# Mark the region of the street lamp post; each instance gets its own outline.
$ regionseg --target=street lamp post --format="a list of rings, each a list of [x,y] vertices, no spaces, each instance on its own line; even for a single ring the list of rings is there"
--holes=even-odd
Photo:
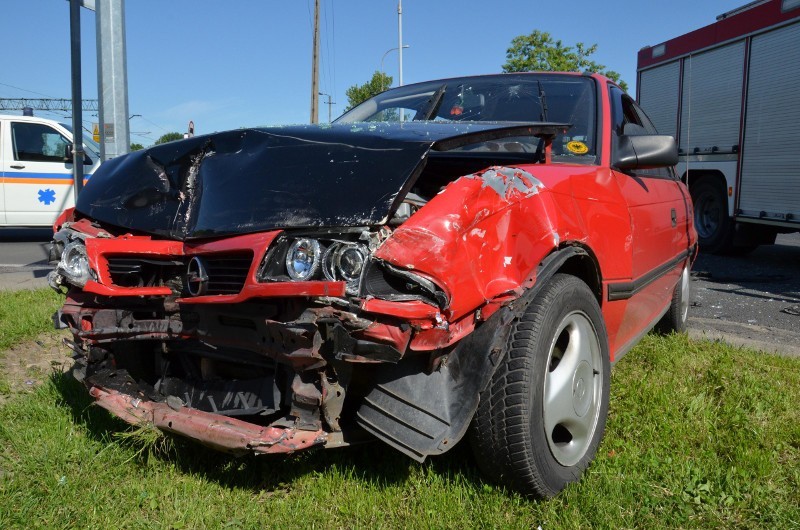
[[[383,68],[384,61],[386,57],[390,52],[398,50],[403,49],[409,48],[411,46],[406,44],[407,45],[403,45],[400,47],[395,47],[388,50],[383,54],[381,61],[380,71],[383,76],[385,76],[385,72]],[[384,90],[389,87],[387,87],[381,86],[382,90]],[[383,77],[382,79],[382,84],[383,82]]]

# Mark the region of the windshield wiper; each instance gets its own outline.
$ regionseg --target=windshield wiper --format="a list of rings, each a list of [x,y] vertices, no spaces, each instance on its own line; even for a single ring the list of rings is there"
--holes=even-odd
[[[438,110],[442,102],[446,87],[445,83],[428,99],[422,112],[417,114],[420,118],[418,119],[425,121],[430,120],[432,116],[434,116]],[[414,121],[417,121],[416,116]]]
[[[539,90],[539,94],[540,102],[542,108],[542,112],[540,116],[541,121],[546,122],[548,121],[548,108],[546,99],[546,95],[544,91],[540,80],[537,80]]]

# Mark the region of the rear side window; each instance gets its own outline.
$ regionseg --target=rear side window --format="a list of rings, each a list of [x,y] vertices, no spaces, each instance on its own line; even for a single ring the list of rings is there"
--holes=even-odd
[[[65,162],[66,147],[70,142],[56,130],[49,126],[35,123],[15,122],[11,123],[12,145],[15,161],[24,161]]]

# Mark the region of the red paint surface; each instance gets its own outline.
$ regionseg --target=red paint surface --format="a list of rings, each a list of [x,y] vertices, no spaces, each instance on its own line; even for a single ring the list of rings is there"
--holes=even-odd
[[[238,295],[212,295],[187,298],[180,298],[176,301],[185,304],[227,304],[243,302],[248,300],[260,298],[292,297],[327,296],[341,297],[345,295],[346,282],[317,281],[303,282],[288,282],[258,283],[250,276]]]
[[[182,435],[219,450],[237,453],[290,453],[316,445],[326,444],[328,434],[322,430],[308,431],[260,426],[233,418],[183,407],[176,410],[163,403],[141,400],[118,392],[97,387],[92,387],[89,392],[96,400],[97,404],[127,422],[133,424],[150,423],[160,429]]]

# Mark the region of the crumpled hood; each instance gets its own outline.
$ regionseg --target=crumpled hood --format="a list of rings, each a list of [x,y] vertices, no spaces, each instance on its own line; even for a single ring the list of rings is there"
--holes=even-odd
[[[348,227],[384,224],[421,171],[430,149],[443,150],[499,137],[536,134],[530,126],[517,124],[412,123],[343,124],[245,129],[211,134],[160,145],[108,161],[99,167],[79,197],[76,210],[90,218],[123,228],[183,240],[295,227]]]

